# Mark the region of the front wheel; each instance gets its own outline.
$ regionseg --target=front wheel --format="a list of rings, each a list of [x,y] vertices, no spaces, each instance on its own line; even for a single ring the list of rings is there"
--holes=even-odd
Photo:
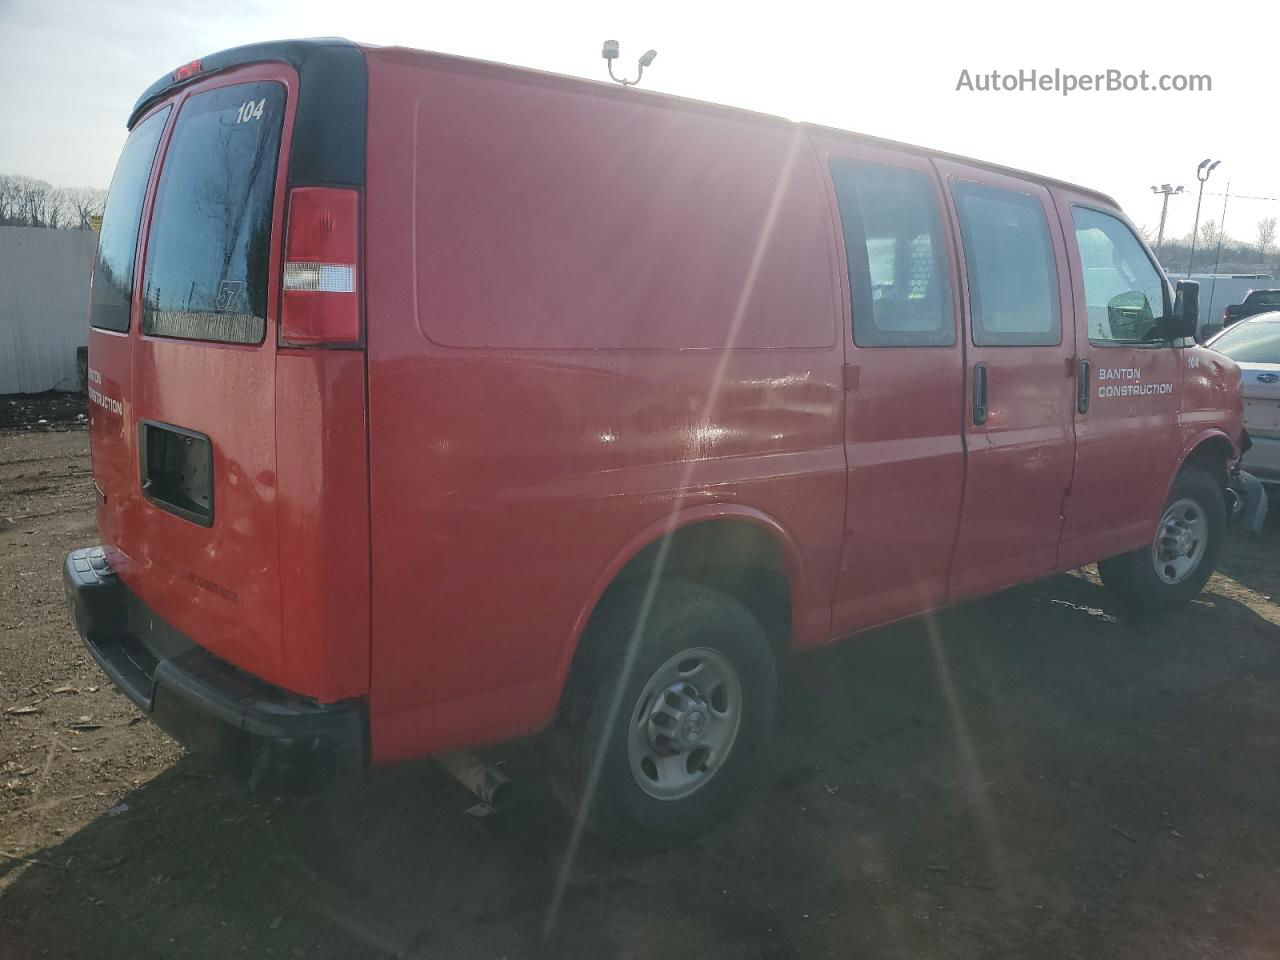
[[[553,737],[554,772],[562,799],[601,839],[625,847],[663,847],[698,835],[724,819],[742,798],[755,775],[773,723],[777,685],[774,655],[761,624],[741,603],[727,595],[695,583],[674,581],[658,585],[647,611],[643,584],[622,589],[594,618],[568,692],[571,704]]]
[[[1104,584],[1139,613],[1157,612],[1184,604],[1199,594],[1216,568],[1226,529],[1226,512],[1223,490],[1210,474],[1195,468],[1187,468],[1175,479],[1151,545],[1098,563],[1099,572]]]

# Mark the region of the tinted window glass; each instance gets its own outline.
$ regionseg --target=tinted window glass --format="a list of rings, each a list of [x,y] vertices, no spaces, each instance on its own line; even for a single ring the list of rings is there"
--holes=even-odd
[[[1246,302],[1251,305],[1255,305],[1280,306],[1280,290],[1267,290],[1263,291],[1253,291],[1246,298]]]
[[[1238,362],[1247,363],[1269,363],[1280,364],[1280,322],[1269,321],[1265,322],[1247,321],[1229,329],[1211,343],[1212,348]]]
[[[967,269],[973,341],[979,345],[1044,345],[1060,343],[1060,318],[1055,260],[1042,203],[1033,196],[961,181],[951,185],[958,212]]]
[[[1115,217],[1085,208],[1073,208],[1075,232],[1081,260],[1088,318],[1088,333],[1090,340],[1137,342],[1150,342],[1162,339],[1166,299],[1165,281],[1129,228]]]
[[[832,160],[832,170],[844,232],[851,292],[854,342],[860,346],[943,345],[954,343],[955,328],[952,298],[936,189],[931,177],[915,171]]]
[[[103,217],[94,271],[91,319],[92,326],[123,332],[128,329],[134,269],[142,206],[157,147],[170,111],[167,106],[135,127],[127,140],[112,179]]]
[[[283,87],[272,82],[229,86],[193,96],[182,106],[164,161],[151,228],[144,288],[143,330],[146,334],[241,343],[257,343],[264,339],[272,209],[284,100]]]

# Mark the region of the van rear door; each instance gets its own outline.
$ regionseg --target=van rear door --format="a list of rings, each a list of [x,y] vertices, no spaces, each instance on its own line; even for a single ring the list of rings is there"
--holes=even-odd
[[[367,692],[369,611],[368,514],[363,297],[358,259],[365,164],[366,72],[362,50],[341,39],[263,43],[212,54],[159,79],[138,100],[104,219],[93,299],[90,363],[94,400],[91,436],[103,547],[123,583],[154,616],[145,632],[176,630],[237,667],[294,693],[331,703]]]
[[[123,576],[129,576],[129,558],[120,546],[137,503],[133,493],[137,477],[132,398],[132,311],[139,234],[158,150],[172,112],[172,105],[164,105],[134,125],[113,175],[100,232],[91,285],[88,386],[90,402],[90,446],[95,485],[98,496],[98,526],[112,566]]]
[[[272,236],[283,224],[283,189],[276,188],[288,100],[285,78],[270,77],[270,67],[228,73],[182,96],[163,156],[145,241],[132,360],[136,480],[141,498],[120,543],[136,569],[126,581],[149,607],[174,626],[240,666],[268,679],[282,676],[275,464],[275,338],[267,319],[276,315],[278,256]]]

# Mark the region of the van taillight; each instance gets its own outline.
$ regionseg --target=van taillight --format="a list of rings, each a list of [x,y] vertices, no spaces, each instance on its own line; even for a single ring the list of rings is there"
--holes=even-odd
[[[358,275],[359,225],[359,199],[357,191],[322,187],[299,187],[291,190],[289,195],[281,321],[279,339],[283,345],[357,345],[360,340],[360,317]]]

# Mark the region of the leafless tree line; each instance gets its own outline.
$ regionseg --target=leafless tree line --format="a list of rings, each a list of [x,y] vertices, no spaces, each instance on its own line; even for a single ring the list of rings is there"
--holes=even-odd
[[[20,175],[0,174],[0,226],[42,227],[60,229],[90,229],[90,218],[103,215],[107,191],[91,187],[71,188],[57,188],[44,181]]]
[[[1196,253],[1194,267],[1197,272],[1208,272],[1214,270],[1225,273],[1264,272],[1280,275],[1280,249],[1277,245],[1277,217],[1271,216],[1258,221],[1253,241],[1242,241],[1223,234],[1216,220],[1208,219],[1201,222],[1195,239]],[[1193,238],[1189,232],[1185,237],[1171,239],[1166,236],[1160,255],[1161,263],[1167,270],[1178,272],[1186,269]],[[1151,231],[1144,229],[1144,233],[1154,244],[1155,237]]]

